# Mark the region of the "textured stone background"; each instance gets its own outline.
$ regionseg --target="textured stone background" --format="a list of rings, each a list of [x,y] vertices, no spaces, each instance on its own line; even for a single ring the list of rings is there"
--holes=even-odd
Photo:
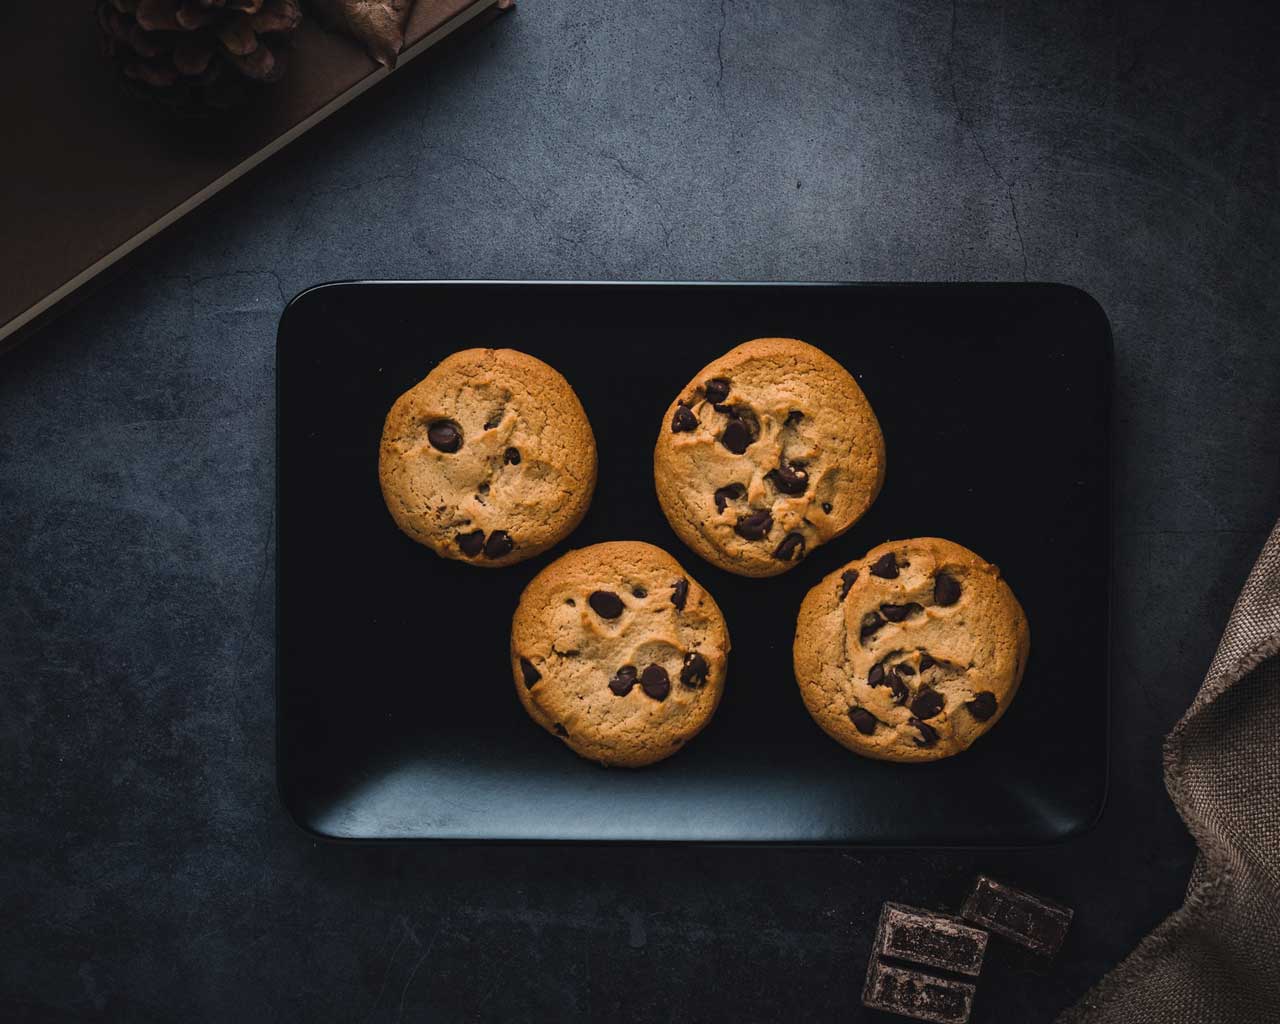
[[[880,901],[954,904],[977,868],[1058,893],[1079,908],[1070,946],[1052,969],[1002,953],[981,987],[978,1021],[1041,1021],[1071,1002],[1179,901],[1193,852],[1161,789],[1160,740],[1193,695],[1244,574],[1280,509],[1280,203],[1280,96],[1274,72],[1280,21],[1267,4],[1015,3],[524,0],[522,8],[433,65],[412,66],[149,247],[111,282],[0,363],[0,736],[5,795],[0,804],[0,1010],[18,1020],[830,1020],[873,1017],[853,1008]],[[1110,313],[1117,346],[1118,509],[1113,794],[1096,831],[1061,848],[1021,853],[735,849],[361,847],[316,844],[285,819],[272,789],[273,349],[276,319],[289,296],[319,280],[356,278],[1035,279],[1083,285]]]

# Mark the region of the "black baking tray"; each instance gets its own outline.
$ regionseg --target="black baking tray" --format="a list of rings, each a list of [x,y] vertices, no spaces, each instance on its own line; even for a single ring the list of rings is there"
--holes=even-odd
[[[318,836],[353,839],[668,841],[1024,846],[1063,840],[1092,826],[1104,804],[1108,774],[1111,337],[1105,313],[1084,291],[1055,284],[703,284],[365,282],[323,285],[296,296],[282,316],[278,338],[277,768],[281,800],[297,822]],[[791,645],[800,599],[822,576],[884,540],[925,535],[954,539],[999,565],[1029,615],[1033,647],[1020,694],[996,729],[961,756],[926,765],[897,765],[858,758],[827,738],[807,716],[792,674]],[[794,336],[823,348],[856,376],[884,427],[888,471],[883,493],[860,523],[782,577],[752,581],[715,569],[679,542],[660,512],[652,482],[652,449],[667,403],[704,364],[745,339]],[[527,718],[517,699],[508,662],[508,629],[521,590],[536,572],[570,548],[613,539],[641,539],[668,549],[713,595],[725,613],[733,642],[724,701],[709,727],[679,755],[642,770],[606,769],[580,759]],[[588,517],[564,544],[529,562],[490,572],[439,558],[397,531],[379,495],[376,454],[384,415],[395,399],[453,350],[479,346],[519,348],[556,366],[575,388],[596,431],[600,479]]]

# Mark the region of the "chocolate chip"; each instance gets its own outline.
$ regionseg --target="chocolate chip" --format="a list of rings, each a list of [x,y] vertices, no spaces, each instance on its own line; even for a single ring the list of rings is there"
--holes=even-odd
[[[521,461],[521,453],[514,447],[508,447],[504,453],[504,464],[513,465],[518,465]]]
[[[723,378],[713,378],[704,383],[705,398],[714,405],[722,404],[730,393],[730,382]]]
[[[501,422],[503,414],[501,410],[500,410],[484,423],[483,429],[488,430],[496,428]]]
[[[667,697],[670,691],[670,682],[667,672],[660,665],[650,664],[642,673],[640,683],[643,690],[648,696],[656,700],[661,701]]]
[[[475,557],[479,555],[483,548],[485,536],[483,530],[478,530],[458,535],[457,542],[461,551],[469,557]]]
[[[824,513],[829,514],[832,512],[833,508],[832,504],[827,502],[823,502],[821,507]]]
[[[609,681],[609,688],[617,696],[625,696],[637,682],[637,669],[632,665],[623,665]]]
[[[994,693],[987,691],[976,693],[973,699],[965,704],[966,708],[975,719],[981,722],[989,720],[996,712],[998,703]]]
[[[919,663],[920,670],[923,671],[933,667],[936,663],[935,659],[926,652],[922,652]]]
[[[456,453],[462,445],[462,435],[461,430],[456,423],[448,420],[440,420],[428,425],[428,438],[433,447],[447,453]]]
[[[509,534],[505,531],[498,530],[491,533],[484,546],[484,555],[490,559],[498,559],[512,551],[515,545]]]
[[[901,705],[905,703],[910,695],[909,689],[903,680],[895,671],[887,674],[886,681],[890,689],[893,701],[897,705]]]
[[[733,483],[718,489],[714,492],[714,499],[717,512],[723,512],[728,502],[743,497],[746,492],[745,486],[739,483]]]
[[[736,533],[748,540],[760,540],[766,537],[773,524],[772,516],[769,510],[757,510],[739,517],[734,528]]]
[[[635,586],[632,591],[634,597],[642,599],[647,597],[647,589],[641,586]]]
[[[686,603],[689,587],[689,580],[682,578],[674,584],[671,599],[671,603],[679,610],[683,610]]]
[[[789,495],[802,495],[808,487],[808,475],[804,468],[804,463],[797,463],[789,464],[783,459],[777,469],[771,470],[765,477],[782,493]]]
[[[909,616],[923,611],[922,606],[913,602],[903,605],[898,605],[886,603],[880,606],[880,612],[887,621],[896,623],[904,621]]]
[[[576,607],[576,601],[571,597],[565,599],[565,604],[572,607]]]
[[[722,433],[720,440],[724,447],[734,454],[742,455],[754,439],[747,423],[741,419],[731,418]]]
[[[698,689],[706,684],[711,667],[701,653],[691,652],[685,655],[679,681],[687,688]]]
[[[520,657],[520,663],[524,684],[530,689],[541,679],[541,675],[532,663],[526,657]]]
[[[599,590],[591,593],[588,600],[590,606],[600,617],[611,620],[618,618],[623,613],[624,605],[620,597],[615,593],[607,591]]]
[[[933,727],[915,717],[908,718],[908,725],[909,725],[919,730],[921,734],[921,739],[914,740],[916,746],[923,748],[931,747],[937,743],[939,735]]]
[[[490,484],[487,482],[482,482],[478,487],[478,493],[482,495],[487,495],[490,490]]]
[[[957,580],[946,572],[940,572],[935,576],[934,585],[934,600],[937,605],[948,606],[957,602],[962,591]]]
[[[870,686],[874,688],[884,685],[885,679],[885,673],[882,663],[877,663],[869,670],[867,681]]]
[[[910,665],[904,662],[897,665],[895,670],[901,675],[907,677],[911,677],[916,674],[916,670]]]
[[[920,719],[929,719],[940,713],[945,705],[944,697],[937,691],[929,687],[922,687],[910,704],[910,709],[913,715]]]
[[[846,570],[841,577],[841,586],[839,598],[842,602],[846,596],[858,577],[858,570]]]
[[[877,721],[873,715],[864,708],[860,707],[851,707],[848,713],[850,719],[860,733],[867,735],[872,735],[875,729]]]
[[[698,425],[698,421],[691,409],[686,405],[680,402],[672,418],[671,427],[673,433],[693,431]]]
[[[556,722],[554,725],[554,729],[557,734],[563,737],[568,737],[568,733],[562,723]]]
[[[894,554],[891,552],[884,555],[880,558],[871,566],[869,571],[875,576],[886,579],[893,579],[899,577],[898,568]]]
[[[865,641],[883,626],[884,621],[875,611],[864,615],[860,629],[860,640]]]
[[[774,558],[783,561],[798,560],[804,557],[805,541],[803,535],[797,532],[791,532],[784,537],[772,554]]]
[[[790,410],[784,422],[784,426],[794,426],[799,424],[803,418],[803,413],[798,410]]]

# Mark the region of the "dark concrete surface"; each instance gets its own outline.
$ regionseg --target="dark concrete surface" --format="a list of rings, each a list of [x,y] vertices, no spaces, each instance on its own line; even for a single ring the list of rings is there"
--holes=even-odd
[[[979,991],[977,1021],[1044,1021],[1075,999],[1180,900],[1193,850],[1161,787],[1160,741],[1196,690],[1238,588],[1280,506],[1280,204],[1280,94],[1276,89],[1277,15],[1264,4],[826,2],[524,0],[522,8],[435,65],[409,68],[157,242],[106,286],[0,362],[0,749],[5,784],[0,809],[0,1011],[11,1020],[872,1020],[855,1005],[878,907],[884,899],[953,907],[977,869],[1058,894],[1079,911],[1069,947],[1052,967],[999,951]],[[273,790],[273,343],[285,299],[313,282],[345,278],[1038,279],[1084,286],[1110,313],[1117,345],[1117,550],[1113,793],[1101,825],[1087,837],[1041,852],[335,846],[313,842],[283,815]]]

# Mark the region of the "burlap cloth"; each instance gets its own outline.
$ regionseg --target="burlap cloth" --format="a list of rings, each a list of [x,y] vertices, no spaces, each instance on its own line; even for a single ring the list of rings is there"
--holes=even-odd
[[[1183,906],[1166,919],[1115,969],[1060,1020],[1060,1024],[1095,1022],[1182,1024],[1280,1024],[1280,656],[1280,522],[1269,537],[1237,601],[1204,682],[1193,703],[1165,741],[1166,788],[1199,848]]]

